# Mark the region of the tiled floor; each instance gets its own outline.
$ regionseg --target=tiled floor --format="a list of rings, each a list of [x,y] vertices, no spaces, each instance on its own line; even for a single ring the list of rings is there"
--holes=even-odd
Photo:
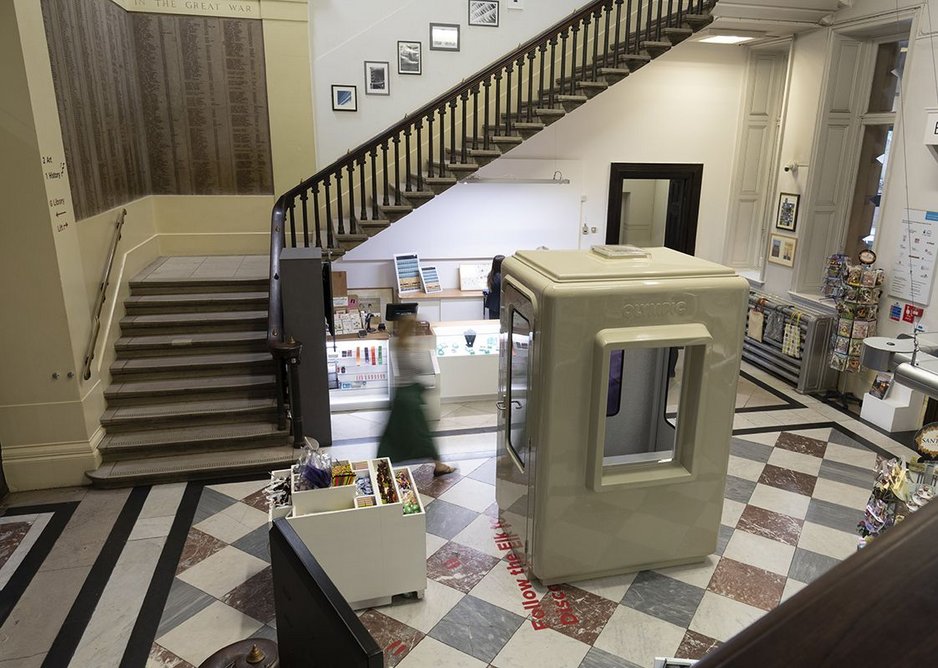
[[[772,377],[748,366],[740,385],[718,551],[702,563],[546,588],[517,576],[495,536],[510,528],[498,525],[494,496],[494,411],[490,402],[445,406],[436,430],[441,453],[460,468],[456,475],[433,479],[426,464],[415,475],[427,509],[427,590],[423,601],[401,597],[392,605],[362,612],[361,619],[386,651],[388,665],[415,668],[422,666],[650,666],[654,655],[698,657],[744,628],[856,550],[855,528],[872,484],[875,455],[910,455],[900,442],[813,398],[798,395]],[[222,645],[247,637],[276,637],[261,480],[207,485],[184,484],[115,491],[60,490],[11,496],[0,529],[0,666],[139,665],[176,668],[196,665]],[[336,456],[371,456],[385,416],[381,410],[335,415]],[[529,585],[537,605],[526,607],[523,592]]]

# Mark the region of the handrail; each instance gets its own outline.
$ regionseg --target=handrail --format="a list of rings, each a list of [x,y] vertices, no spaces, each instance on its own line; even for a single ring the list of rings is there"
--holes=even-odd
[[[126,209],[122,209],[117,218],[108,256],[105,265],[101,282],[99,286],[92,317],[92,329],[87,348],[85,353],[82,374],[83,380],[89,380],[91,376],[91,367],[98,336],[100,332],[100,316],[106,297],[106,292],[109,282],[114,259],[116,254],[117,245],[121,237],[122,228],[126,214]]]
[[[279,269],[279,259],[284,246],[284,208],[285,197],[281,196],[274,206],[271,219],[271,239],[270,262],[267,343],[270,350],[274,344],[283,341],[283,316],[281,300]]]

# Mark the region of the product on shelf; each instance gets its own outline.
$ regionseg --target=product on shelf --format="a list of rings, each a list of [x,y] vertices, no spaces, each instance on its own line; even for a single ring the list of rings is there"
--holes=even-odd
[[[273,508],[282,507],[291,505],[292,497],[290,479],[287,477],[272,477],[270,484],[265,489],[265,495],[268,501],[268,507]]]
[[[386,459],[377,460],[375,465],[377,490],[381,497],[382,503],[387,504],[397,503],[399,500],[395,487],[389,462]]]
[[[350,463],[346,460],[335,462],[332,466],[332,486],[339,486],[350,485],[355,482],[356,476],[352,469]]]
[[[374,494],[373,486],[369,475],[360,475],[357,477],[356,484],[359,496],[370,496]]]
[[[420,504],[415,492],[411,490],[406,492],[402,492],[403,496],[403,514],[406,515],[415,514],[420,512]]]
[[[372,507],[376,505],[375,496],[359,496],[355,498],[355,504],[356,508],[368,507]]]
[[[409,473],[407,469],[398,469],[395,473],[395,478],[402,493],[409,491],[412,489]]]

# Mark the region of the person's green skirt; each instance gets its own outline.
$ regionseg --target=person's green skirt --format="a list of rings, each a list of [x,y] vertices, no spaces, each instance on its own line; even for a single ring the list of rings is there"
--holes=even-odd
[[[424,410],[423,394],[425,390],[424,386],[418,383],[397,388],[392,403],[388,421],[380,440],[377,456],[390,458],[392,462],[398,462],[423,459],[438,460],[439,456],[431,434]]]

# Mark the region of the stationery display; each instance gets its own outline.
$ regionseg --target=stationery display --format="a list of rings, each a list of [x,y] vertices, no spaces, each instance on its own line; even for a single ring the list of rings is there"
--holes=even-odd
[[[428,294],[432,293],[441,292],[443,289],[438,274],[437,268],[434,266],[422,266],[420,269],[420,274],[423,291]]]
[[[418,256],[415,252],[408,254],[399,254],[394,256],[394,264],[397,283],[398,293],[403,294],[422,291],[422,287]]]
[[[875,335],[879,304],[886,272],[867,265],[852,265],[841,253],[828,258],[825,292],[834,298],[838,314],[838,322],[832,340],[830,366],[836,370],[855,373],[860,371],[860,359],[863,339]]]

